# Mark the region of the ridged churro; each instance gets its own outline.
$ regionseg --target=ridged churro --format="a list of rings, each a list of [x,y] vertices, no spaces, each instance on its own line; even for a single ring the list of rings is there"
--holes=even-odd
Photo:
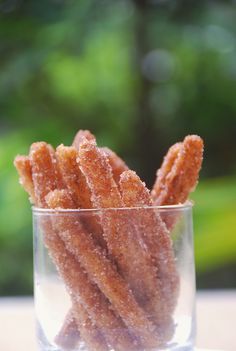
[[[65,184],[77,208],[89,209],[92,208],[91,197],[91,193],[84,176],[80,169],[76,160],[78,156],[78,152],[76,146],[78,149],[82,138],[84,140],[85,137],[92,139],[93,138],[88,131],[80,131],[75,139],[75,147],[67,147],[63,145],[58,146],[56,150],[56,156],[58,164],[60,170]],[[85,216],[84,221],[87,229],[93,236],[99,245],[105,249],[106,249],[106,244],[102,234],[102,229],[99,223],[97,218],[91,214],[88,220]],[[69,312],[66,317],[69,321],[65,320],[64,324],[63,329],[59,334],[60,336],[64,334],[70,336],[72,330],[72,339],[74,335],[73,332],[73,321],[75,325],[74,317]]]
[[[158,197],[165,188],[166,177],[167,177],[173,166],[175,162],[182,145],[183,144],[179,142],[171,146],[168,151],[164,159],[160,169],[157,170],[156,175],[156,180],[152,190],[151,194],[153,201],[157,202]]]
[[[147,313],[150,318],[159,314],[161,309],[161,304],[156,276],[157,274],[156,268],[152,261],[152,258],[148,251],[144,250],[142,244],[138,239],[137,234],[134,229],[132,223],[125,212],[119,211],[111,210],[101,215],[101,222],[103,229],[109,252],[115,259],[121,273],[130,285],[137,300]],[[92,200],[95,208],[120,208],[124,206],[120,193],[112,175],[112,171],[107,159],[103,152],[97,148],[94,142],[85,142],[80,145],[79,157],[80,155],[80,166],[92,191]]]
[[[80,271],[80,267],[73,257],[66,251],[64,244],[53,229],[50,218],[41,218],[41,228],[44,234],[44,242],[54,263],[68,288],[68,292],[72,290],[77,292],[78,284],[77,275]],[[49,189],[53,189],[55,185],[61,183],[54,165],[53,167],[49,156],[53,155],[52,148],[43,143],[32,144],[31,151],[31,164],[33,165],[32,170],[32,179],[36,180],[34,187],[34,191],[36,195],[36,201],[35,205],[43,204],[46,208],[45,194]],[[90,318],[87,312],[82,306],[78,309],[73,302],[73,306],[76,310],[74,313],[75,320],[80,329],[81,336],[91,350],[97,349],[100,350],[109,350],[104,339],[104,338],[93,323],[91,323]],[[15,162],[15,164],[20,176],[26,172],[29,168],[27,163],[25,170],[21,167],[23,163]],[[31,188],[29,186],[32,181],[28,176],[27,181],[21,182],[25,189],[26,190]],[[91,333],[89,330],[86,326],[91,327]],[[37,163],[41,163],[39,168]],[[41,159],[40,155],[44,155]],[[46,176],[46,184],[44,176]],[[43,178],[39,181],[37,180]]]
[[[44,142],[38,142],[31,145],[29,157],[32,171],[32,177],[34,186],[34,190],[37,206],[42,207],[47,207],[45,200],[45,196],[51,191],[57,188],[61,189],[64,187],[62,177],[56,162],[55,153],[51,145]],[[47,179],[47,181],[44,180]]]
[[[64,182],[75,204],[76,208],[89,209],[93,208],[91,200],[91,192],[89,188],[85,177],[81,171],[77,162],[78,154],[78,150],[74,147],[66,147],[63,145],[59,145],[61,146],[57,147],[56,154],[57,159],[59,168],[61,172]],[[106,244],[102,233],[102,229],[97,217],[91,213],[89,220],[84,219],[85,225],[88,232],[91,233],[98,243],[106,250]]]
[[[35,195],[33,182],[32,179],[32,172],[29,157],[27,156],[23,156],[19,155],[15,158],[14,163],[14,165],[16,168],[20,177],[20,183],[28,194],[29,194],[30,198],[30,202],[34,204],[36,201]]]
[[[95,136],[87,130],[80,130],[75,136],[72,147],[66,147],[62,145],[59,146],[56,151],[57,160],[65,183],[78,208],[88,209],[92,207],[90,190],[84,176],[80,170],[76,160],[78,157],[78,151],[81,143],[86,140],[91,141],[95,141]],[[109,162],[112,168],[114,178],[118,184],[120,175],[123,171],[128,169],[124,161],[116,154],[108,148],[101,148],[106,154],[108,156]],[[87,230],[93,234],[93,236],[103,249],[107,250],[105,239],[104,241],[102,230],[97,218],[91,214],[88,220],[84,219]],[[73,317],[69,313],[67,316],[69,322],[65,321],[63,329],[60,334],[69,334],[72,329],[72,339],[73,337],[73,328],[70,327],[73,326]],[[68,331],[66,328],[68,325]]]
[[[199,175],[199,172],[201,168],[203,157],[203,141],[199,136],[193,135],[186,136],[182,143],[176,144],[169,150],[160,169],[157,173],[157,178],[152,191],[153,200],[155,205],[170,205],[183,203],[188,199],[189,193],[195,189]]]
[[[125,206],[130,207],[140,207],[133,211],[132,215],[134,224],[137,227],[140,238],[144,243],[153,260],[157,268],[158,286],[158,290],[160,294],[161,307],[159,315],[156,313],[157,324],[161,326],[164,321],[169,321],[175,307],[179,289],[179,279],[175,261],[171,238],[167,229],[157,209],[146,209],[142,206],[154,206],[149,192],[144,183],[140,179],[134,171],[126,171],[121,175],[120,186],[122,196]]]
[[[56,156],[59,167],[65,183],[70,193],[77,208],[81,208],[86,209],[92,208],[91,199],[91,193],[85,178],[83,174],[80,170],[76,161],[77,157],[78,157],[78,153],[75,147],[67,147],[63,145],[59,145],[56,150]]]

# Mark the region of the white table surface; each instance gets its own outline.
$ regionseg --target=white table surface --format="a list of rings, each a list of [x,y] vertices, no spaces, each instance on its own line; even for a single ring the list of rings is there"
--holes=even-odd
[[[196,347],[203,349],[209,349],[231,351],[236,351],[236,290],[231,291],[219,291],[197,292],[197,318],[198,330]],[[35,339],[34,319],[33,298],[0,298],[0,351],[37,351]]]

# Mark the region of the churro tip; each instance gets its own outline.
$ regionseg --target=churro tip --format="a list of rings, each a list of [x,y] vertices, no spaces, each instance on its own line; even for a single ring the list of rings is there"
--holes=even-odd
[[[37,141],[39,142],[35,142],[31,144],[30,149],[36,149],[44,147],[48,146],[46,145],[48,144],[44,141]]]
[[[65,146],[64,144],[60,144],[56,149],[56,154],[60,156],[61,154],[61,156],[65,156],[66,158],[66,156],[77,155],[77,149],[73,146]]]
[[[198,135],[192,134],[194,135],[187,135],[184,139],[184,143],[186,143],[198,145],[201,147],[205,146],[204,145],[204,142],[202,138]]]
[[[126,183],[125,184],[132,182],[130,181],[134,182],[133,185],[136,183],[139,178],[135,171],[129,170],[127,170],[123,172],[122,173],[120,176],[120,184]]]
[[[17,168],[21,163],[22,161],[23,163],[26,157],[27,159],[27,156],[18,154],[19,155],[16,155],[13,161],[13,165]]]
[[[45,200],[49,208],[56,209],[74,208],[74,205],[70,196],[67,190],[65,189],[56,189],[52,191],[51,191],[45,196]]]
[[[73,141],[72,145],[78,150],[79,150],[81,143],[86,140],[89,141],[95,141],[96,139],[94,135],[88,130],[79,130],[76,134]]]
[[[140,182],[142,182],[142,184],[146,189],[146,185],[145,182],[141,181],[140,177],[139,177],[135,171],[131,170],[127,170],[123,172],[122,173],[120,176],[120,184],[124,183],[122,182],[128,183],[132,182],[132,186],[137,185],[139,188],[140,186]]]
[[[186,136],[183,142],[184,149],[187,150],[192,153],[196,163],[198,164],[199,170],[200,171],[201,166],[203,159],[204,146],[204,142],[202,138],[200,136],[196,135],[189,135],[187,136]],[[194,187],[193,191],[195,189]]]
[[[97,145],[95,140],[86,140],[86,139],[82,141],[80,145],[79,152],[79,156],[82,157],[86,157],[87,153],[89,153],[89,152],[94,150],[95,149]]]
[[[59,150],[65,147],[66,146],[62,143],[58,145],[56,149],[57,150]]]
[[[45,150],[49,151],[50,153],[55,151],[51,144],[49,144],[43,141],[38,141],[40,142],[35,142],[31,144],[30,148],[29,157],[32,158],[32,156],[36,153],[38,155],[44,152],[45,152]]]

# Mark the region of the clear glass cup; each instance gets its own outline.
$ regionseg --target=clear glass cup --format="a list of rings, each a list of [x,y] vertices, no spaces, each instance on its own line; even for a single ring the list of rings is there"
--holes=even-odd
[[[171,206],[92,210],[50,210],[33,208],[34,241],[35,303],[37,323],[37,333],[39,349],[43,351],[86,350],[183,350],[193,350],[195,331],[195,276],[192,223],[192,204]]]

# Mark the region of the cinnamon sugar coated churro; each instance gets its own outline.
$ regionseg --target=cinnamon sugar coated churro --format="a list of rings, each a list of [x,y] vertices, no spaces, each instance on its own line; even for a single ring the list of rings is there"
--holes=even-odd
[[[156,205],[168,205],[184,203],[196,185],[202,163],[203,143],[199,136],[187,136],[183,141],[172,146],[165,157],[162,165],[157,174],[157,178],[151,193],[135,172],[131,171],[122,159],[110,149],[97,146],[95,136],[89,131],[80,130],[75,136],[72,146],[59,145],[55,151],[52,146],[44,142],[32,143],[28,156],[17,156],[13,162],[19,174],[21,184],[29,195],[34,206],[44,244],[70,299],[71,306],[60,329],[54,336],[52,343],[62,350],[79,350],[81,346],[91,351],[139,351],[164,349],[173,336],[175,330],[174,313],[177,303],[180,287],[180,279],[170,232],[175,227],[175,218],[171,221],[159,212]]]
[[[140,240],[143,240],[157,268],[158,273],[158,277],[157,281],[160,294],[161,304],[161,313],[157,315],[158,320],[158,324],[171,316],[176,300],[179,288],[179,283],[178,274],[176,270],[174,256],[171,239],[167,229],[160,216],[155,210],[146,210],[141,207],[144,206],[152,206],[152,200],[149,192],[144,183],[140,179],[134,171],[127,171],[122,174],[120,181],[120,188],[125,206],[129,207],[133,207],[137,206],[142,208],[136,210],[136,215],[133,219],[134,223],[139,229]]]
[[[197,183],[198,178],[202,163],[203,155],[203,141],[199,136],[193,135],[191,136],[187,136],[181,144],[174,145],[169,151],[161,167],[157,173],[157,178],[152,191],[153,202],[157,205],[171,205],[186,202],[190,192],[193,191]]]

